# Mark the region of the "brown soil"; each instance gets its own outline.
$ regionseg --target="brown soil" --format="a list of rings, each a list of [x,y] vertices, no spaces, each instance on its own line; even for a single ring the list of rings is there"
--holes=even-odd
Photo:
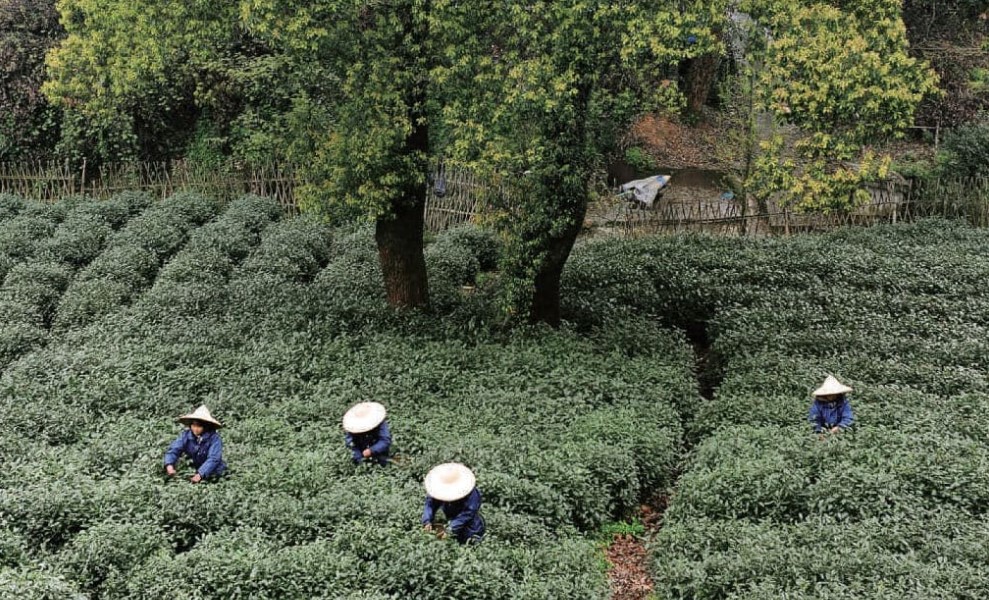
[[[631,134],[636,143],[640,145],[655,159],[658,164],[668,168],[679,169],[690,168],[717,169],[721,166],[718,154],[718,140],[723,138],[717,125],[711,120],[703,121],[693,127],[660,115],[648,115],[634,125]]]
[[[723,145],[728,142],[725,130],[728,126],[716,111],[709,109],[704,111],[704,119],[695,125],[690,125],[673,118],[657,114],[647,115],[632,126],[630,134],[631,142],[643,148],[661,166],[673,169],[700,169],[723,170],[729,153],[723,151]],[[904,140],[893,141],[875,149],[890,154],[896,161],[930,161],[934,154],[934,145],[912,137]]]
[[[632,536],[624,535],[617,535],[607,550],[607,559],[612,566],[609,572],[609,579],[612,592],[611,599],[616,600],[646,600],[653,591],[653,583],[648,568],[648,554],[642,540]]]
[[[652,594],[654,587],[649,566],[649,557],[646,547],[646,541],[652,537],[661,525],[662,517],[669,499],[664,495],[660,495],[648,503],[641,506],[638,517],[646,529],[645,537],[639,537],[628,535],[616,535],[606,550],[607,559],[611,566],[608,574],[613,600],[646,600]]]

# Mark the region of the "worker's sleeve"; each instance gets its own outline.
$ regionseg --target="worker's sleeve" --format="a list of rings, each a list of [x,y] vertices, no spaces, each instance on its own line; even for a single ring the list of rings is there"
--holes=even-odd
[[[354,449],[354,443],[352,434],[349,432],[345,432],[345,443],[347,447],[347,448]]]
[[[181,433],[170,445],[164,457],[163,465],[166,466],[171,465],[175,465],[182,455],[188,430]]]
[[[386,422],[382,422],[379,428],[379,435],[378,439],[370,448],[372,455],[379,455],[387,453],[390,447],[392,439],[389,427]]]
[[[463,528],[473,522],[480,509],[481,503],[481,497],[476,487],[466,500],[463,509],[455,518],[449,522],[448,527],[454,533],[458,532]]]
[[[423,525],[432,523],[437,509],[440,503],[432,497],[427,495],[425,500],[425,504],[421,521]]]
[[[222,441],[219,435],[214,433],[211,437],[210,442],[210,446],[208,450],[207,458],[197,471],[203,479],[207,478],[214,474],[219,468],[222,463]]]
[[[814,431],[819,434],[822,430],[821,417],[819,403],[815,400],[811,405],[809,412],[809,420],[814,427]]]

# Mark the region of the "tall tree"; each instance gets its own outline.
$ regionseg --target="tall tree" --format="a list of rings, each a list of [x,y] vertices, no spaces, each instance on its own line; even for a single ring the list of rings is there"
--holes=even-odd
[[[64,33],[59,23],[54,0],[3,0],[0,4],[0,161],[42,158],[50,157],[59,134],[59,113],[40,92],[44,77],[44,55]]]
[[[209,68],[238,37],[236,6],[204,0],[165,0],[137,3],[127,0],[60,0],[58,6],[68,36],[48,56],[49,79],[42,88],[49,99],[65,111],[62,152],[84,158],[110,160],[125,158],[156,159],[181,155],[194,132],[202,99],[216,93],[214,80],[209,79]]]
[[[788,0],[753,0],[739,4],[766,34],[752,46],[760,106],[785,129],[763,142],[747,187],[765,194],[773,193],[791,205],[804,210],[846,209],[865,197],[861,184],[885,177],[890,161],[879,151],[884,142],[899,136],[913,121],[914,113],[924,96],[936,91],[936,78],[926,64],[910,56],[898,0],[823,3]]]
[[[398,307],[427,307],[428,289],[423,248],[424,213],[429,165],[430,127],[435,99],[429,75],[438,50],[430,28],[436,16],[431,0],[396,0],[388,2],[353,0],[313,3],[298,0],[244,1],[241,6],[244,22],[251,31],[283,52],[321,64],[336,77],[328,109],[330,128],[315,138],[310,175],[324,205],[350,205],[376,222],[375,234],[389,302]]]
[[[498,176],[510,193],[492,197],[494,222],[508,242],[505,264],[508,311],[526,320],[557,325],[560,320],[560,283],[562,271],[584,221],[593,179],[617,150],[619,141],[634,117],[647,109],[682,104],[683,98],[674,85],[660,80],[683,59],[719,49],[718,37],[703,23],[711,3],[693,2],[687,11],[666,2],[575,0],[540,1],[510,2],[470,2],[473,18],[473,59],[451,67],[450,78],[464,94],[447,105],[448,113],[461,114],[457,143],[451,145],[461,160],[468,160]]]

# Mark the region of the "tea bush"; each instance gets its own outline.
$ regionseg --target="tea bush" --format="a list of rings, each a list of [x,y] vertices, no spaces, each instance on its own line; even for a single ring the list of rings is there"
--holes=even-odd
[[[32,202],[23,202],[22,207],[15,215],[5,220],[0,228],[0,279],[6,276],[10,269],[32,256],[38,249],[52,234],[65,215],[68,205],[51,205]]]
[[[225,302],[225,286],[236,266],[245,259],[259,242],[266,227],[281,216],[281,209],[274,201],[254,196],[244,196],[230,204],[217,219],[195,231],[183,249],[162,269],[142,304],[142,308],[159,314],[168,311],[189,315],[205,314],[209,311],[221,310]]]
[[[712,342],[699,366],[718,369],[716,392],[686,413],[686,436],[697,445],[685,465],[660,535],[652,546],[658,596],[677,598],[739,598],[978,597],[986,582],[973,552],[948,563],[935,552],[919,552],[920,547],[944,548],[976,539],[984,529],[989,473],[985,409],[989,396],[984,282],[989,269],[984,250],[988,234],[951,221],[929,221],[907,226],[851,229],[825,235],[769,240],[719,240],[696,236],[585,244],[566,276],[574,290],[565,304],[571,317],[583,324],[599,323],[603,305],[609,314],[633,313],[690,330],[701,324]],[[828,373],[852,385],[857,425],[837,438],[820,441],[805,422],[812,391]],[[933,519],[939,524],[928,534],[922,528]]]
[[[19,196],[7,193],[0,193],[0,222],[6,221],[12,218],[21,212],[24,208],[26,204],[25,200]]]
[[[215,216],[218,209],[217,203],[194,194],[176,194],[161,203],[152,206],[120,230],[108,243],[107,249],[92,263],[80,272],[63,296],[54,325],[57,330],[83,326],[125,305],[151,284],[159,268],[186,244],[191,231]]]
[[[690,352],[683,337],[646,320],[610,321],[578,331],[459,329],[441,314],[397,313],[386,308],[372,232],[366,227],[337,231],[309,218],[276,219],[266,206],[249,199],[232,204],[206,225],[189,228],[185,244],[166,255],[132,232],[159,208],[156,204],[109,239],[109,247],[73,279],[68,292],[91,285],[109,298],[95,318],[54,329],[48,346],[22,356],[0,379],[0,408],[11,416],[0,437],[0,495],[0,527],[15,550],[22,539],[32,553],[10,552],[9,568],[23,570],[42,560],[48,580],[100,598],[249,596],[253,597],[604,598],[608,589],[593,535],[604,522],[627,516],[651,490],[671,485],[681,450],[683,427],[679,406],[697,404]],[[433,464],[460,459],[476,469],[490,535],[480,548],[465,548],[424,535],[418,523],[423,501],[422,478]],[[162,477],[161,454],[180,429],[171,419],[203,401],[229,426],[222,431],[231,475],[219,483],[196,486]],[[368,398],[385,402],[395,437],[396,463],[383,470],[353,466],[344,445],[339,419],[348,406]],[[438,239],[434,250],[480,265],[467,233]],[[485,295],[452,297],[449,310],[466,317]]]

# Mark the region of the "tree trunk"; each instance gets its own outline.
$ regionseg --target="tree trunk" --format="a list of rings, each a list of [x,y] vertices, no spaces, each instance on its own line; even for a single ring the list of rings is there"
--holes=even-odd
[[[422,201],[408,204],[404,203],[395,209],[392,217],[382,217],[377,220],[375,234],[388,302],[392,307],[407,308],[419,308],[428,306],[428,286],[423,247],[424,213],[424,189]]]
[[[563,235],[549,240],[547,246],[547,253],[534,280],[534,292],[529,315],[529,323],[546,323],[557,328],[561,320],[560,302],[561,298],[561,279],[563,269],[581,229],[586,212],[587,202],[585,201],[573,216],[569,227]]]
[[[687,60],[684,69],[685,91],[688,112],[695,116],[699,116],[703,107],[706,102],[712,87],[716,79],[721,59],[719,55],[711,53]]]
[[[399,308],[427,308],[429,301],[427,275],[424,254],[424,214],[427,191],[426,177],[420,177],[417,182],[407,183],[399,200],[393,203],[391,214],[377,218],[375,235],[388,301],[391,306]],[[408,153],[421,158],[420,164],[424,175],[428,168],[426,158],[429,148],[429,131],[426,109],[428,90],[428,57],[410,54],[406,61],[418,74],[406,90],[406,103],[411,128],[404,144]],[[414,41],[425,45],[429,40],[428,16],[431,2],[426,1],[421,8],[424,14],[417,16],[411,3],[402,19],[404,27]]]

